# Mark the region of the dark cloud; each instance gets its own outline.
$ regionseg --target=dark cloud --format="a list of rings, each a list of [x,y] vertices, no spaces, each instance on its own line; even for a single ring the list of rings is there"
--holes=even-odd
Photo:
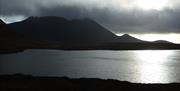
[[[144,32],[145,33],[152,32],[171,33],[169,32],[178,33],[180,32],[180,24],[179,19],[180,21],[180,8],[175,8],[177,7],[171,8],[166,8],[162,10],[146,10],[134,9],[130,9],[127,7],[122,7],[112,6],[115,4],[104,3],[99,4],[99,5],[93,0],[91,0],[95,2],[90,2],[90,0],[87,0],[87,4],[86,2],[82,2],[80,3],[74,1],[83,1],[81,0],[68,0],[63,2],[62,0],[51,0],[55,2],[50,2],[50,0],[0,0],[0,16],[4,16],[21,15],[28,17],[31,16],[62,16],[70,19],[75,18],[90,18],[95,20],[107,28],[115,32],[129,32],[140,33]],[[107,0],[108,3],[111,0]],[[72,3],[68,3],[68,1],[70,2]],[[122,1],[124,0],[119,0]]]

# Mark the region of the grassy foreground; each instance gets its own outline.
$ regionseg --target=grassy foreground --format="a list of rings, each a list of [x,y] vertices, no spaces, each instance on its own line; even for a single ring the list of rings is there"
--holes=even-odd
[[[65,77],[41,77],[28,75],[16,74],[14,75],[0,75],[0,91],[180,91],[180,83],[162,84],[142,84],[126,82],[122,81],[114,80],[109,79],[105,80],[93,78],[86,78],[72,79]]]

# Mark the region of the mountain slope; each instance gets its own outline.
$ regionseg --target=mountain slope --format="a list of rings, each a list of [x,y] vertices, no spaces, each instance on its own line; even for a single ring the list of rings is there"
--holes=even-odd
[[[15,31],[10,27],[9,28],[8,24],[4,23],[1,19],[0,21],[0,36],[1,40],[6,39],[6,40],[9,39],[15,39],[13,38],[17,37],[15,38],[20,37],[20,34]]]
[[[0,30],[7,25],[0,19]]]
[[[2,40],[2,37],[8,37],[10,35],[11,37],[12,32],[10,32],[11,29],[5,24],[7,23],[4,23],[0,18],[0,37]]]
[[[179,44],[175,44],[165,41],[158,41],[150,42],[141,40],[131,36],[127,34],[125,34],[121,36],[117,36],[94,21],[89,19],[80,19],[68,20],[64,18],[60,17],[56,17],[49,16],[45,17],[31,17],[23,21],[10,24],[7,25],[1,21],[0,25],[2,26],[0,33],[0,43],[2,44],[0,48],[0,54],[3,49],[3,52],[9,50],[7,51],[15,50],[36,49],[54,49],[75,50],[86,50],[91,49],[95,50],[100,49],[123,50],[127,50],[154,49],[180,49],[180,45]]]
[[[46,17],[31,17],[21,22],[9,24],[15,30],[21,33],[27,34],[31,34],[34,37],[45,39],[54,40],[59,41],[63,43],[71,43],[73,42],[78,43],[76,42],[85,43],[91,43],[112,41],[116,35],[112,33],[94,21],[90,20],[90,19],[72,20],[68,20],[64,18],[60,17],[54,17],[50,16]]]

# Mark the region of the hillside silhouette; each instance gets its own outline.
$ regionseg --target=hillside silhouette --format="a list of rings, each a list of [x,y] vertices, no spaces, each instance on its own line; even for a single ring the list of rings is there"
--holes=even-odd
[[[69,20],[62,17],[46,16],[44,17],[30,17],[22,21],[9,24],[5,24],[1,19],[0,22],[0,35],[2,47],[0,48],[2,53],[8,49],[9,51],[13,50],[38,49],[52,49],[73,50],[105,50],[103,49],[112,50],[131,50],[150,49],[180,49],[180,45],[178,44],[174,44],[170,42],[162,40],[158,40],[153,42],[144,41],[136,38],[128,34],[125,34],[121,36],[117,36],[99,24],[97,22],[90,19],[75,19]]]
[[[13,28],[15,30],[20,33],[26,34],[30,34],[34,37],[38,38],[51,40],[58,41],[65,43],[71,43],[73,42],[78,43],[76,42],[82,43],[82,42],[86,43],[103,42],[107,42],[112,41],[115,36],[116,38],[116,35],[106,29],[94,21],[89,19],[80,19],[68,20],[64,18],[60,17],[56,17],[48,16],[46,17],[31,17],[21,22],[15,23],[10,24],[9,26]]]

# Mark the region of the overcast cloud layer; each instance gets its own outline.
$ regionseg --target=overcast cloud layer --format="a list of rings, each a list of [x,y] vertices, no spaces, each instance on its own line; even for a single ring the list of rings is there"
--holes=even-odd
[[[2,18],[4,17],[8,18],[12,18],[8,20],[16,20],[21,16],[25,17],[34,16],[60,16],[65,17],[69,19],[76,18],[90,18],[98,22],[107,28],[113,31],[114,32],[127,32],[140,33],[144,32],[145,33],[151,32],[158,33],[156,32],[167,33],[180,33],[180,0],[169,0],[169,1],[165,8],[164,8],[160,10],[144,10],[140,8],[137,7],[134,1],[136,0],[0,0],[0,17]]]

